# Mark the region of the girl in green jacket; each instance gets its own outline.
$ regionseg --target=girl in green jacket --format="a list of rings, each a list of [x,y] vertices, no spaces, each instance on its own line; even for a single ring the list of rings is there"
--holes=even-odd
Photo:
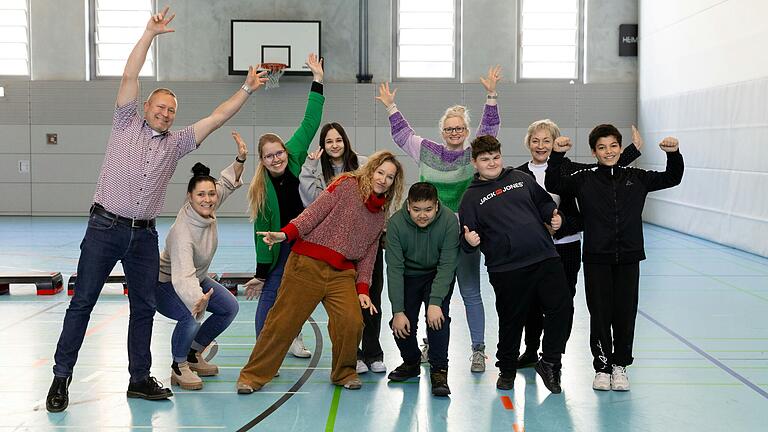
[[[251,299],[260,295],[255,317],[255,328],[257,338],[263,327],[268,313],[275,301],[282,277],[284,266],[290,252],[291,244],[287,243],[274,245],[270,250],[256,232],[277,231],[304,210],[299,193],[299,183],[298,178],[309,147],[320,125],[324,101],[322,80],[323,76],[322,60],[310,53],[306,64],[313,73],[313,80],[303,120],[291,138],[284,142],[277,134],[267,133],[260,137],[257,145],[259,162],[248,191],[250,219],[254,224],[254,237],[256,248],[256,274],[246,285],[246,298]],[[296,357],[310,357],[311,353],[304,346],[301,332],[293,342],[289,351]]]

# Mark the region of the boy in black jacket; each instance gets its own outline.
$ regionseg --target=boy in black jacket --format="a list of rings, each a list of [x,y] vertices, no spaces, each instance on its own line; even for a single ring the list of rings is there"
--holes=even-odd
[[[513,389],[522,330],[531,302],[535,297],[545,316],[544,325],[543,356],[536,364],[536,370],[549,390],[554,393],[560,393],[560,360],[570,332],[573,310],[572,298],[569,294],[562,266],[547,227],[557,230],[562,222],[553,199],[531,176],[512,168],[503,168],[499,142],[493,136],[482,136],[472,142],[472,163],[478,172],[464,195],[459,209],[460,221],[464,231],[461,241],[463,248],[470,252],[479,246],[484,255],[490,282],[496,294],[496,307],[499,318],[499,339],[496,365],[501,370],[496,387],[503,390]]]
[[[677,139],[668,136],[659,145],[667,154],[666,172],[659,172],[618,166],[621,149],[621,133],[612,125],[604,124],[596,127],[590,132],[589,145],[598,163],[596,167],[574,171],[569,175],[568,161],[563,157],[566,150],[556,144],[549,160],[545,181],[546,189],[554,193],[575,195],[580,207],[584,223],[584,247],[583,256],[586,298],[590,316],[590,343],[596,375],[593,381],[593,389],[625,391],[630,389],[626,367],[632,363],[632,349],[638,300],[639,262],[645,259],[641,217],[646,195],[650,192],[673,187],[681,182],[684,166]]]
[[[581,232],[583,228],[582,218],[573,195],[550,194],[561,212],[568,216],[557,232],[552,232],[555,248],[561,259],[564,269],[567,283],[572,297],[575,297],[578,275],[581,265]],[[561,147],[570,148],[570,137],[561,136],[559,127],[550,118],[533,122],[529,127],[523,144],[531,152],[531,160],[515,168],[533,176],[538,184],[544,187],[545,173],[553,146],[557,142]],[[518,359],[518,368],[530,367],[535,365],[539,358],[538,352],[543,329],[543,316],[535,300],[531,305],[524,328],[525,340],[525,350]],[[633,143],[623,149],[618,164],[625,167],[639,157],[642,140],[637,129],[633,126]],[[570,167],[574,170],[593,167],[594,164],[569,163]]]

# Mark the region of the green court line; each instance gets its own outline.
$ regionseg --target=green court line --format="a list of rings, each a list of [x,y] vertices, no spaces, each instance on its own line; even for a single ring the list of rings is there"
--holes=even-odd
[[[341,387],[337,386],[335,389],[330,407],[327,421],[325,429],[326,432],[333,432],[339,404],[341,393]]]

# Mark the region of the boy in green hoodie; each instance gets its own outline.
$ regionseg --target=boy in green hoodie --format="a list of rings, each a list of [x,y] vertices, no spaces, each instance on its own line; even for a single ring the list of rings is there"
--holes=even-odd
[[[446,396],[451,393],[447,383],[448,360],[447,356],[450,331],[449,305],[454,283],[459,247],[459,230],[457,218],[451,210],[440,205],[435,186],[427,182],[417,182],[410,188],[407,200],[403,207],[392,216],[388,222],[386,253],[388,292],[392,306],[393,318],[389,323],[404,362],[388,375],[391,381],[403,381],[419,375],[421,354],[416,337],[418,318],[422,302],[426,305],[427,338],[429,345],[429,361],[431,368],[432,393],[437,396]]]

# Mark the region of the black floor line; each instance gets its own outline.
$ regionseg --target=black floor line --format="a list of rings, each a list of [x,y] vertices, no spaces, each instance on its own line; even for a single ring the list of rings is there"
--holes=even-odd
[[[275,411],[287,401],[303,386],[313,373],[322,355],[323,343],[323,339],[318,326],[313,318],[310,316],[308,320],[312,327],[315,335],[315,346],[313,355],[307,368],[303,374],[295,384],[291,387],[287,393],[282,396],[274,403],[252,420],[240,428],[238,432],[248,431],[266,418]]]
[[[672,336],[709,361],[716,366],[732,376],[763,397],[768,399],[768,393],[760,387],[735,371],[681,335],[677,333],[657,320],[647,313],[640,310],[638,310],[638,314],[650,321]]]

